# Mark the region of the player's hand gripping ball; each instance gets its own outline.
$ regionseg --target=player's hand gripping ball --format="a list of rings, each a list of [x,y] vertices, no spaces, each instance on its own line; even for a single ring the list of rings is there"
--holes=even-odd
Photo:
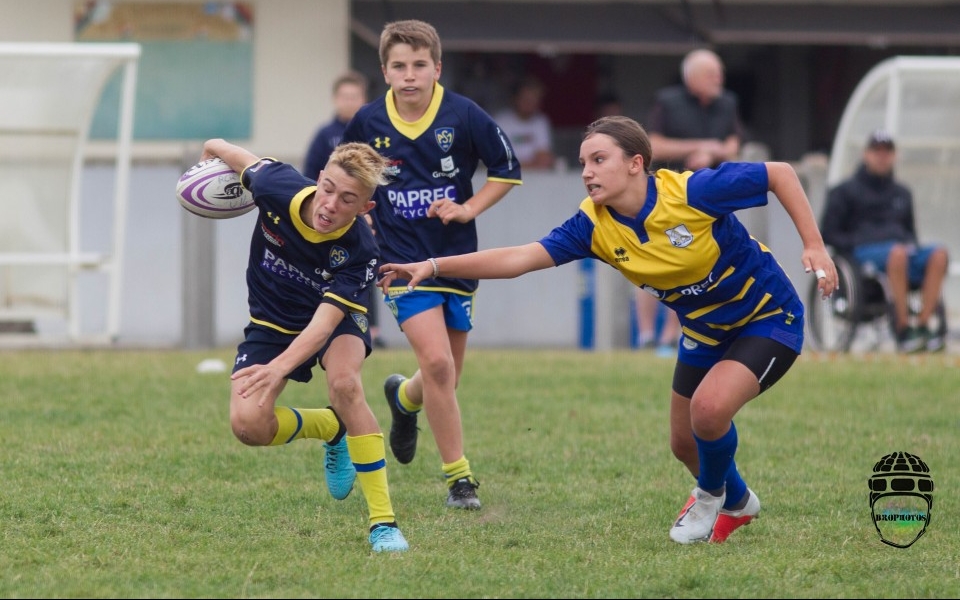
[[[255,206],[252,194],[242,186],[239,175],[220,158],[213,158],[198,163],[189,169],[179,178],[176,188],[176,195],[180,205],[192,213],[206,218],[225,219],[240,216],[252,210]]]

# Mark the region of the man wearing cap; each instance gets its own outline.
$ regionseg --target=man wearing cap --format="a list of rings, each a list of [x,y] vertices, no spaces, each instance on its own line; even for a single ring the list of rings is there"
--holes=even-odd
[[[839,252],[849,254],[862,265],[871,265],[875,270],[886,274],[894,304],[896,337],[899,352],[942,351],[946,340],[931,335],[927,323],[938,305],[949,259],[947,249],[941,245],[919,245],[915,225],[912,191],[894,179],[893,173],[896,156],[894,139],[885,130],[875,130],[869,135],[861,164],[853,176],[829,190],[821,223],[823,240]],[[909,324],[907,298],[910,285],[921,287],[922,306],[915,324]]]

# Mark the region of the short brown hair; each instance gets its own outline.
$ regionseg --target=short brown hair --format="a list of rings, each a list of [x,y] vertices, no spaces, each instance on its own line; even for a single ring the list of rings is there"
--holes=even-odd
[[[420,20],[403,20],[389,23],[385,25],[380,38],[379,57],[382,65],[386,65],[390,50],[398,44],[409,44],[414,50],[429,49],[432,60],[436,63],[440,64],[442,52],[440,38],[435,28],[430,24]]]
[[[342,74],[335,79],[332,89],[333,93],[336,93],[342,85],[349,84],[353,84],[358,86],[363,89],[366,94],[369,84],[367,77],[361,73],[357,71],[350,70]]]

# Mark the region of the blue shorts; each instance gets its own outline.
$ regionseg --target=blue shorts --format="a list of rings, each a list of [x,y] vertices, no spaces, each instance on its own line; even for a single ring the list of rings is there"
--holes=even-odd
[[[853,249],[853,257],[863,266],[869,265],[877,272],[886,273],[888,257],[893,246],[901,242],[882,242],[871,244],[864,244]],[[906,244],[908,251],[908,273],[909,281],[912,286],[921,286],[926,267],[932,253],[938,246],[933,245],[921,246]]]
[[[801,353],[804,341],[804,308],[799,302],[791,306],[785,306],[782,313],[756,321],[749,322],[737,331],[735,335],[731,335],[719,344],[714,346],[698,343],[685,335],[681,336],[678,353],[678,361],[695,367],[708,368],[727,357],[727,353],[737,340],[748,336],[766,338],[782,344],[798,355]]]
[[[470,331],[473,327],[472,311],[475,293],[463,294],[448,292],[422,291],[414,290],[385,296],[384,301],[402,329],[403,323],[408,319],[427,310],[442,305],[445,323],[448,328],[460,331]]]
[[[233,372],[251,365],[268,363],[282,353],[295,339],[296,335],[284,333],[256,323],[250,323],[244,330],[245,339],[238,346]],[[317,365],[322,366],[322,359],[332,340],[341,335],[355,335],[364,341],[367,356],[371,354],[372,344],[367,317],[360,313],[349,313],[337,326],[325,345],[315,354],[287,375],[287,379],[305,383],[312,379],[312,368]]]

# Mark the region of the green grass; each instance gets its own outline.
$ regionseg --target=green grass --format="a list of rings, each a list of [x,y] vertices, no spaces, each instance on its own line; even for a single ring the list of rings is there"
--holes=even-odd
[[[234,439],[228,426],[228,376],[195,373],[195,364],[211,355],[232,362],[232,348],[215,351],[0,351],[0,597],[118,598],[605,597],[884,598],[955,597],[960,589],[960,469],[960,413],[957,406],[960,372],[953,356],[913,359],[804,356],[782,382],[745,408],[737,418],[740,445],[737,464],[764,504],[761,516],[721,545],[681,546],[670,541],[666,532],[694,483],[668,449],[668,398],[672,361],[637,352],[606,353],[470,350],[459,392],[468,455],[480,481],[481,512],[446,510],[439,458],[425,418],[417,458],[408,466],[388,459],[392,501],[412,550],[402,555],[373,555],[366,539],[366,507],[358,488],[342,503],[329,498],[323,482],[321,445],[306,440],[278,448],[247,448]],[[919,455],[930,467],[936,484],[936,499],[928,533],[907,550],[883,545],[871,521],[866,483],[876,460],[895,450]],[[414,361],[408,350],[376,351],[363,373],[369,400],[385,431],[390,424],[380,385],[390,372],[412,372]],[[290,384],[280,401],[297,407],[327,405],[321,371],[310,385]]]

